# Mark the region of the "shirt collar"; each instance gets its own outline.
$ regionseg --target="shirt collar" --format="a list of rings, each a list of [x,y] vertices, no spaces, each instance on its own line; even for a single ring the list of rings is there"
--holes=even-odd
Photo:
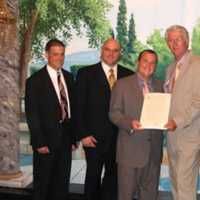
[[[102,67],[106,74],[108,74],[110,69],[111,69],[111,67],[104,62],[102,60],[101,65],[102,63]],[[116,74],[117,68],[117,64],[113,66],[112,67],[112,68],[114,71]]]
[[[144,80],[138,72],[135,74],[137,74],[137,78],[138,82],[140,88],[143,88],[143,84],[145,81]],[[152,89],[152,77],[150,77],[147,82],[147,85],[150,86],[148,87]]]
[[[61,69],[57,70],[54,69],[54,68],[49,65],[47,65],[47,70],[51,76],[56,77],[57,77],[57,72],[61,72],[62,74],[62,70]]]
[[[145,81],[137,71],[137,77],[139,81],[144,82],[145,82]],[[150,77],[147,82],[147,84],[151,84],[152,82],[152,77]]]
[[[188,49],[183,56],[176,62],[176,65],[181,64],[181,65],[184,64],[190,51]]]

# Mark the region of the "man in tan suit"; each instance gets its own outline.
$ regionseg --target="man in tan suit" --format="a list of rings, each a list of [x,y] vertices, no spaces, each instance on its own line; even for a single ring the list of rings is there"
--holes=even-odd
[[[165,89],[172,94],[171,105],[169,120],[165,127],[168,129],[167,142],[167,146],[169,158],[170,175],[171,179],[173,199],[176,200],[196,200],[197,179],[198,175],[200,155],[200,79],[200,57],[194,55],[188,50],[189,42],[189,36],[187,30],[181,26],[175,25],[168,28],[166,32],[166,40],[169,47],[175,58],[174,62],[168,67],[166,76]]]

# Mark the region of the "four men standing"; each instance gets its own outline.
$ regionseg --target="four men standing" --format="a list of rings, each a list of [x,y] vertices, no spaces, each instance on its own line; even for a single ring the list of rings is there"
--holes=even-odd
[[[34,199],[40,200],[51,199],[66,200],[71,166],[71,148],[75,142],[75,132],[82,143],[85,152],[87,165],[85,184],[85,200],[117,200],[117,176],[118,178],[118,200],[131,200],[136,192],[141,200],[157,200],[160,166],[162,155],[162,131],[154,130],[143,130],[139,121],[140,117],[144,94],[148,92],[162,92],[162,83],[152,78],[158,59],[157,54],[151,50],[145,50],[139,54],[137,73],[133,75],[131,71],[122,67],[117,64],[120,57],[121,47],[115,39],[111,38],[104,43],[101,49],[101,62],[95,65],[87,67],[78,71],[75,90],[72,75],[61,68],[64,62],[65,48],[64,44],[56,39],[49,41],[45,47],[48,64],[28,79],[26,85],[25,106],[28,124],[31,134],[31,141],[33,152]],[[174,200],[196,200],[196,193],[199,164],[200,132],[200,92],[198,88],[200,84],[200,58],[194,55],[188,50],[189,38],[187,30],[181,26],[173,26],[166,30],[166,41],[175,58],[174,62],[168,68],[164,87],[165,91],[171,93],[171,105],[169,119],[165,126],[168,130],[167,139],[167,147],[169,158],[171,182]],[[101,178],[103,166],[105,170],[103,180]],[[117,153],[118,175],[115,159]],[[73,93],[76,89],[76,102]],[[110,102],[110,120],[108,115],[109,111]],[[72,128],[75,122],[76,130]],[[74,102],[76,106],[74,113]]]

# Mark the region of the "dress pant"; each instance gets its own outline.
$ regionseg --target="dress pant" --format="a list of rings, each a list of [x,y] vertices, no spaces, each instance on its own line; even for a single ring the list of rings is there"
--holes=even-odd
[[[109,150],[105,152],[101,152],[97,150],[99,149],[93,148],[84,148],[85,152],[87,165],[85,183],[85,187],[84,191],[85,195],[85,200],[117,200],[117,166],[115,160],[116,155],[115,154],[115,149],[113,149],[113,145],[111,146],[110,146]],[[103,179],[102,176],[102,172],[104,168]]]
[[[150,161],[151,162],[141,168],[136,168],[128,166],[122,165],[118,165],[118,200],[133,200],[136,195],[138,200],[157,200],[158,196],[158,189],[160,170],[160,165],[161,164]]]
[[[68,192],[70,175],[71,165],[71,142],[63,128],[63,137],[61,142],[59,146],[55,149],[50,149],[50,153],[48,154],[40,154],[36,151],[34,151],[33,156],[33,200],[67,200],[68,198]]]
[[[169,159],[169,168],[172,190],[173,200],[197,200],[197,190],[200,160],[200,143],[199,136],[197,135],[193,135],[189,132],[187,136],[188,137],[183,137],[186,135],[180,134],[169,133],[167,139],[167,148]]]

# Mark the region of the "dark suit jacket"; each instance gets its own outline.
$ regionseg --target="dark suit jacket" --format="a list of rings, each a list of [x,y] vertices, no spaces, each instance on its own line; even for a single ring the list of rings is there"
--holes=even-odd
[[[62,126],[60,122],[61,111],[58,98],[52,82],[47,70],[45,66],[29,78],[28,78],[26,83],[25,100],[25,108],[27,120],[31,135],[31,144],[34,150],[39,147],[47,146],[51,149],[57,148],[61,142],[63,138],[62,131]],[[62,70],[66,83],[68,90],[72,117],[66,125],[67,129],[65,133],[72,138],[73,134],[72,125],[74,101],[72,91],[73,93],[73,87],[74,82],[73,77],[68,71]]]
[[[77,113],[76,117],[77,127],[79,139],[81,139],[87,136],[92,135],[96,138],[98,142],[97,145],[97,149],[102,149],[106,150],[110,143],[117,134],[117,128],[110,121],[108,115],[109,110],[110,94],[111,93],[107,79],[100,62],[98,64],[83,68],[78,71],[76,85],[76,105]],[[118,79],[129,75],[133,73],[133,72],[118,65],[118,76],[117,74]]]
[[[140,121],[140,117],[143,103],[143,94],[138,84],[137,75],[133,75],[118,81],[113,89],[112,94],[110,108],[110,117],[113,123],[119,127],[119,134],[117,144],[117,162],[120,164],[131,167],[144,167],[148,162],[150,158],[157,164],[160,164],[162,157],[162,140],[163,138],[162,131],[158,130],[149,130],[137,131],[131,132],[132,126],[132,120],[136,120]],[[152,86],[155,92],[161,92],[163,91],[161,82],[157,80],[153,79],[152,82]],[[152,112],[152,118],[154,117]]]

